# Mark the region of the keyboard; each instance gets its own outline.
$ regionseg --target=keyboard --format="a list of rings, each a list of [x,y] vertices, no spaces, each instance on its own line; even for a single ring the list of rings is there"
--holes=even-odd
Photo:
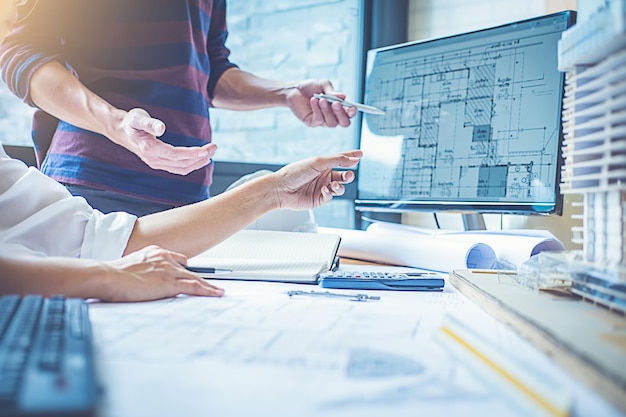
[[[35,295],[20,296],[6,295],[0,297],[0,416],[94,416],[96,403],[96,385],[92,347],[92,336],[87,303],[82,300],[60,296],[46,297]]]

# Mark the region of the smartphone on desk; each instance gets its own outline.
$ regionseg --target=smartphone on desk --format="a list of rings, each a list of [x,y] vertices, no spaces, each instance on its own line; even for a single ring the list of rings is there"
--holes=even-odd
[[[318,277],[318,285],[324,288],[347,289],[363,289],[386,290],[415,291],[442,291],[446,281],[439,275],[435,273],[426,272],[412,273],[403,273],[348,271],[329,271],[320,274]]]

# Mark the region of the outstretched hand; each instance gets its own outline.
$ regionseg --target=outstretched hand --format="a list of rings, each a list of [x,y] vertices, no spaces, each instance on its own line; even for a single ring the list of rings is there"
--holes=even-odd
[[[163,170],[174,174],[185,175],[209,164],[214,155],[217,148],[216,144],[207,144],[201,147],[175,147],[158,139],[165,131],[165,124],[160,120],[151,117],[145,109],[135,108],[126,113],[116,131],[108,136],[113,141],[134,153],[151,168]]]
[[[349,168],[355,166],[363,155],[362,151],[354,150],[332,156],[312,158],[289,164],[274,173],[277,179],[276,190],[280,208],[297,210],[316,208],[329,202],[335,196],[343,195],[345,191],[344,185],[353,181],[355,177],[354,172],[348,170],[334,171],[334,167]]]
[[[105,301],[145,301],[171,297],[181,294],[204,296],[215,296],[219,297],[224,294],[224,290],[210,284],[196,274],[187,270],[183,265],[186,265],[187,260],[186,256],[153,245],[108,263],[112,270],[110,275],[111,279],[106,281],[110,288],[105,292],[109,294],[101,299]]]
[[[344,108],[341,103],[335,102],[331,103],[326,100],[320,100],[314,97],[314,94],[322,93],[336,96],[345,100],[345,94],[335,91],[330,81],[326,80],[306,80],[290,91],[287,96],[287,104],[297,118],[310,127],[316,127],[321,126],[333,128],[338,126],[345,127],[349,126],[352,118],[356,115],[356,108]]]

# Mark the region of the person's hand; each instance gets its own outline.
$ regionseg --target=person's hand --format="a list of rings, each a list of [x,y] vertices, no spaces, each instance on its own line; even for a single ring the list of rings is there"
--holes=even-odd
[[[346,127],[350,125],[350,119],[356,115],[356,109],[352,107],[347,108],[336,102],[331,103],[327,100],[314,98],[314,94],[322,93],[336,96],[345,100],[345,94],[335,91],[329,80],[306,80],[290,91],[287,95],[287,105],[298,119],[310,127],[324,126],[333,128],[339,126]]]
[[[343,195],[345,191],[344,185],[353,181],[355,177],[354,172],[347,170],[335,171],[331,168],[338,167],[347,168],[355,166],[363,155],[362,151],[354,150],[332,156],[312,158],[289,164],[274,173],[277,181],[275,185],[280,208],[297,210],[315,208],[327,203],[335,196]]]
[[[141,250],[132,253],[119,259],[107,262],[110,269],[107,273],[106,284],[110,287],[103,292],[107,294],[102,300],[116,302],[153,300],[175,296],[179,294],[220,297],[224,294],[224,290],[210,284],[196,274],[187,270],[183,265],[187,264],[187,259],[184,255],[163,249],[157,246],[149,246]]]
[[[145,109],[136,108],[126,112],[120,124],[115,131],[106,135],[113,141],[134,153],[151,168],[163,170],[174,174],[185,175],[209,164],[214,155],[217,148],[216,144],[207,144],[201,147],[175,147],[158,139],[165,131],[165,124],[160,120],[151,117]]]

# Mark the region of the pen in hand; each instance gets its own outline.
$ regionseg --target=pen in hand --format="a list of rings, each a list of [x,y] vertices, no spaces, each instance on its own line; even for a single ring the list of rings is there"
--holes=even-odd
[[[371,114],[384,115],[385,111],[375,107],[359,103],[352,102],[339,98],[339,97],[326,94],[314,94],[314,97],[318,99],[325,99],[331,102],[337,102],[341,103],[345,107],[353,107],[362,112]]]
[[[232,270],[230,269],[216,268],[210,267],[188,266],[183,266],[189,271],[201,274],[227,274],[232,272]]]

